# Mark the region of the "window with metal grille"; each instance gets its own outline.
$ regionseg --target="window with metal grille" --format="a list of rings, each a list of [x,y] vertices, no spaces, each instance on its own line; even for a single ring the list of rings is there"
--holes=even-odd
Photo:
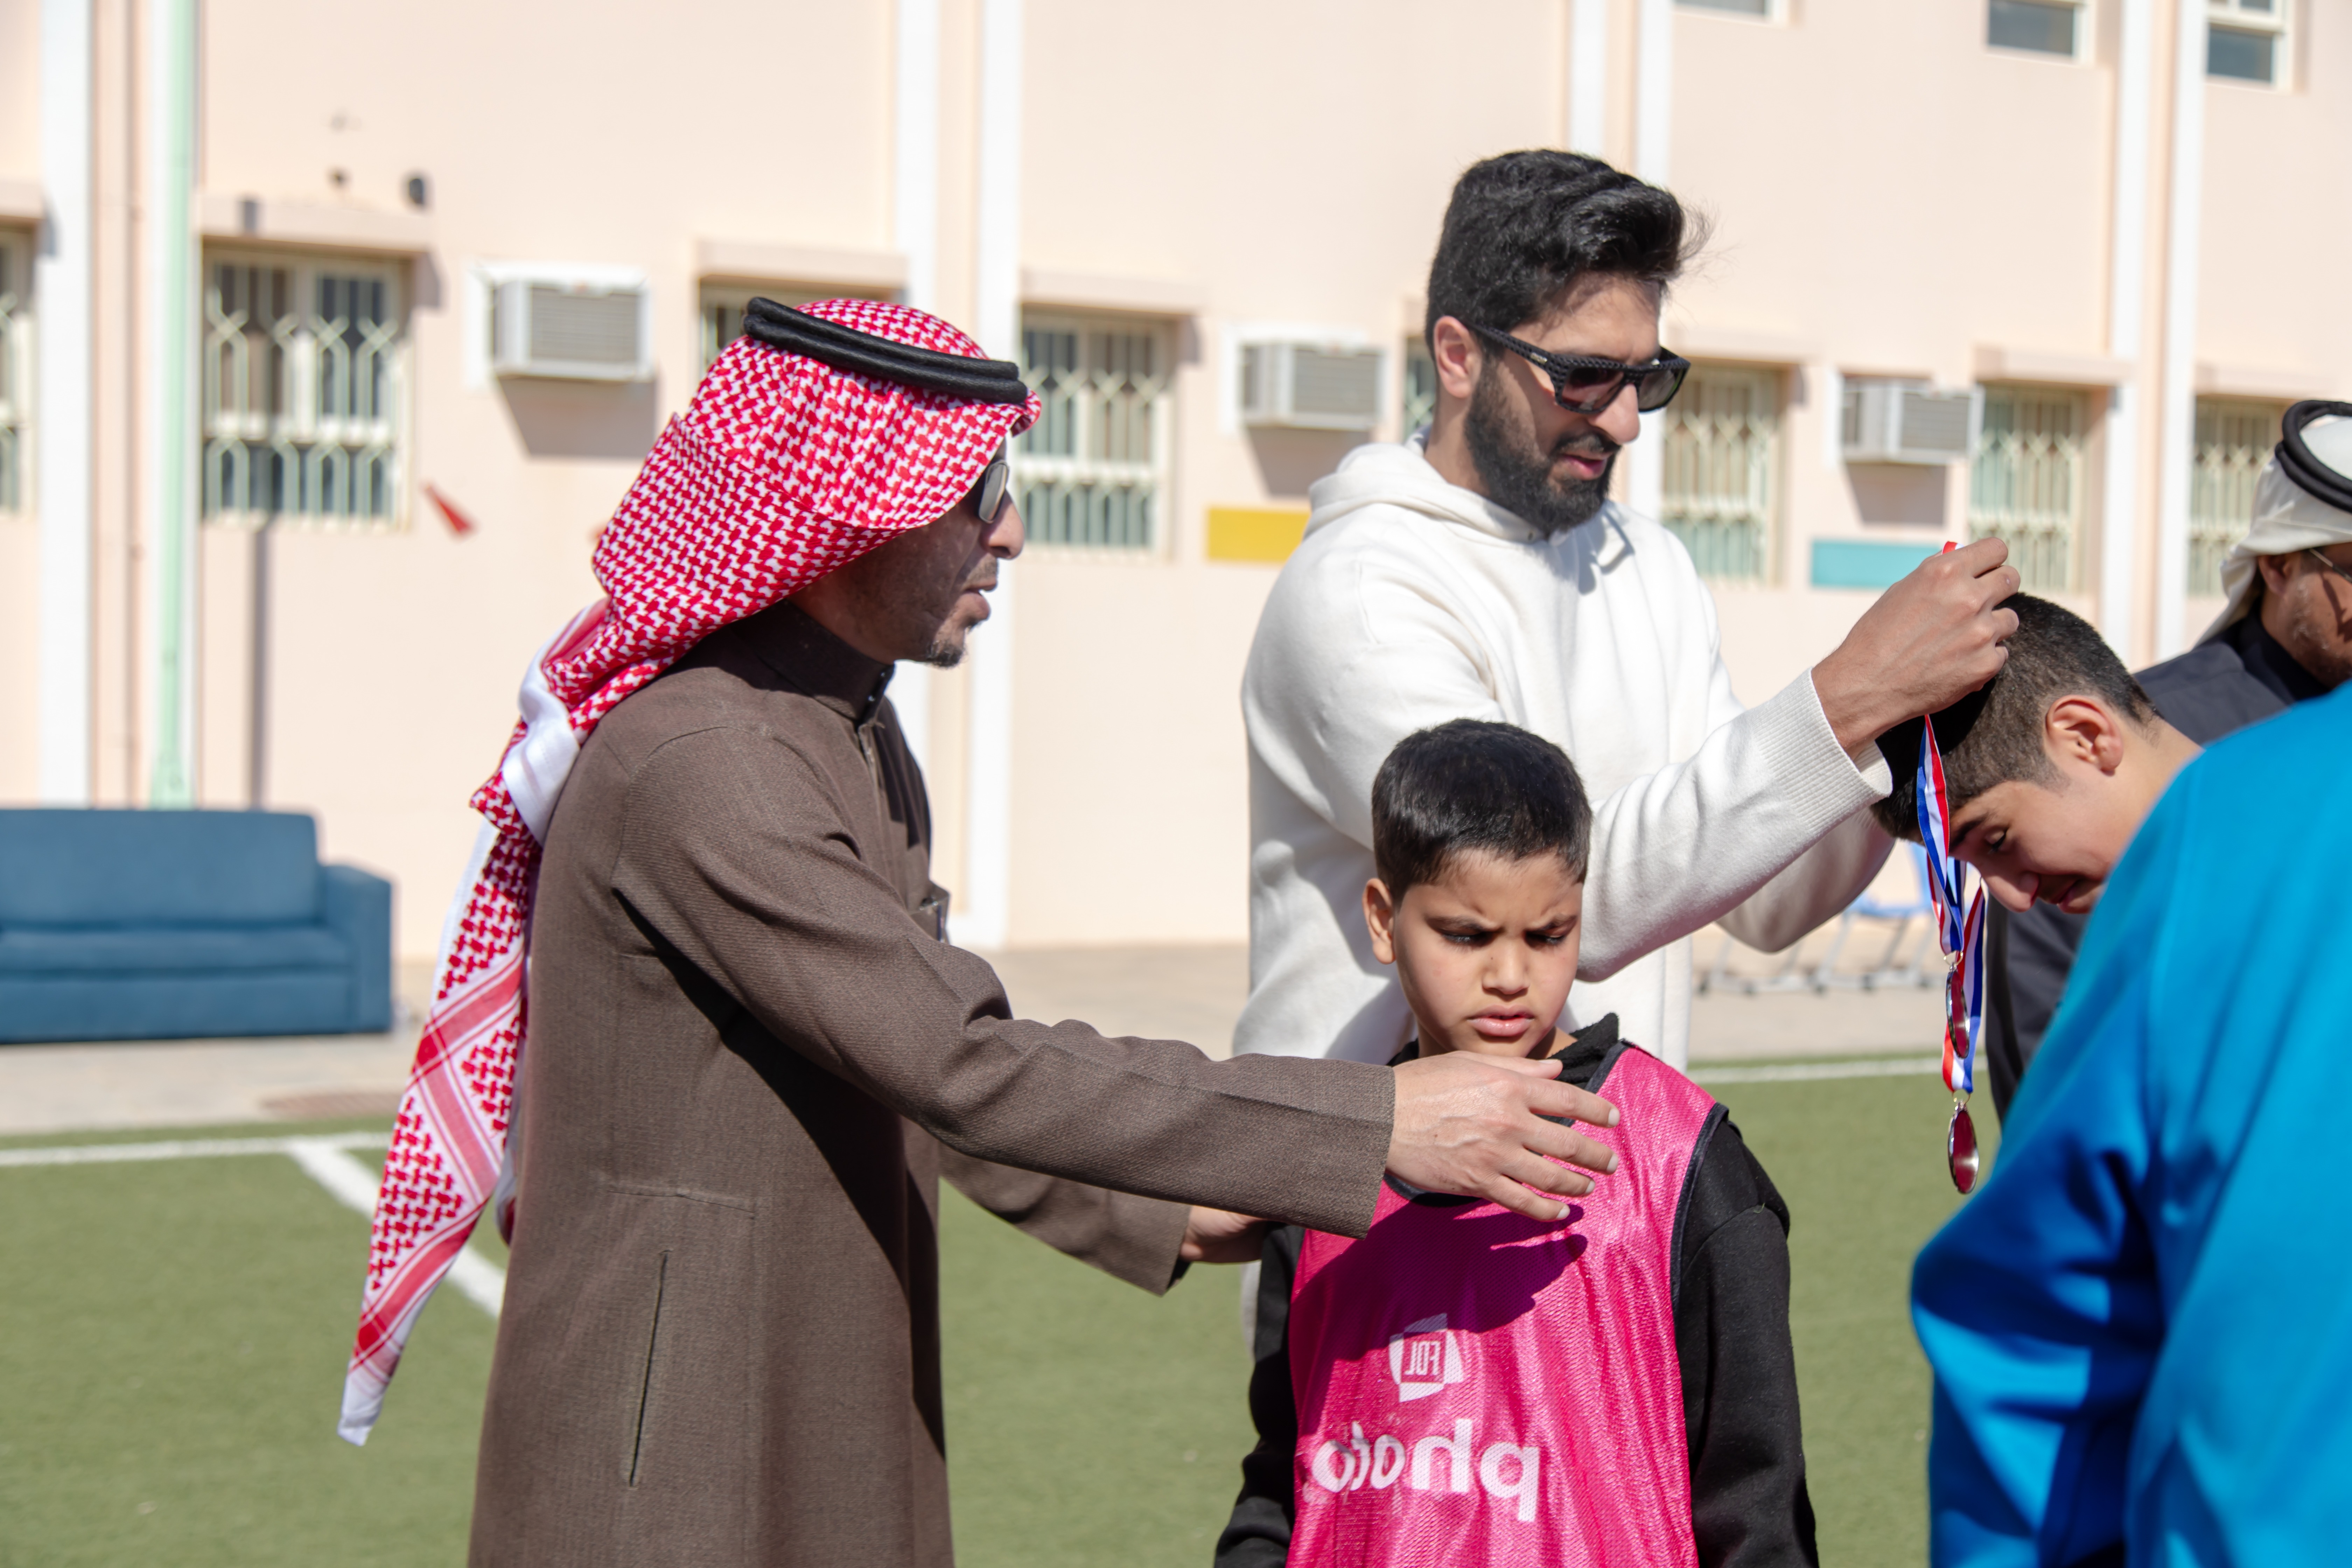
[[[1043,402],[1041,417],[1013,447],[1013,473],[1027,536],[1041,545],[1139,551],[1159,548],[1172,438],[1171,351],[1166,329],[1158,323],[1129,318],[1024,314],[1022,362],[1024,377]]]
[[[0,512],[16,512],[25,506],[24,460],[28,446],[26,412],[29,399],[28,310],[29,249],[20,237],[0,231]]]
[[[1423,337],[1415,336],[1408,340],[1402,356],[1403,384],[1402,393],[1402,434],[1407,437],[1433,421],[1438,396],[1438,384],[1433,360]]]
[[[2073,591],[2080,584],[2079,544],[2084,485],[2084,443],[2088,423],[2088,400],[2081,393],[2041,387],[1990,385],[1983,388],[1981,429],[1971,465],[1969,517],[1972,538],[2002,538],[2026,590],[2039,594]]]
[[[2081,5],[2074,0],[1989,0],[1987,16],[1987,40],[1989,47],[2074,58],[2077,53]]]
[[[2188,594],[2194,595],[2220,595],[2221,561],[2251,526],[2257,478],[2278,441],[2285,405],[2266,401],[2201,397],[2196,403],[2189,531]]]
[[[751,298],[762,298],[793,308],[816,300],[843,298],[889,299],[894,295],[860,289],[780,283],[760,285],[703,284],[700,289],[700,350],[698,374],[709,367],[721,351],[742,332],[742,314]]]
[[[397,269],[368,259],[208,255],[201,331],[203,510],[208,519],[250,525],[271,520],[382,527],[397,525],[404,512],[400,458],[404,333]]]
[[[2286,53],[2287,8],[2293,0],[2209,0],[2208,76],[2273,86],[2282,81]]]
[[[1769,575],[1778,498],[1778,455],[1781,421],[1781,374],[1777,371],[1700,365],[1691,371],[1676,398],[1664,411],[1663,522],[1684,542],[1701,574],[1717,580],[1762,582]]]

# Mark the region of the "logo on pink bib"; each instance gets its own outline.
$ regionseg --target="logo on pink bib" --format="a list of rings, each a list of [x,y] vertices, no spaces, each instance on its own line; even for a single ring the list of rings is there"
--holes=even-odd
[[[1389,1364],[1392,1381],[1397,1384],[1399,1402],[1408,1402],[1439,1393],[1445,1385],[1462,1383],[1465,1376],[1456,1336],[1448,1330],[1448,1314],[1439,1313],[1412,1322],[1389,1339]]]

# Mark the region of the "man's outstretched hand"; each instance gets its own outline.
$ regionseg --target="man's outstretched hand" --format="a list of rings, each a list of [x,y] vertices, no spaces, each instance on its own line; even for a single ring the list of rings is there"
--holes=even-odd
[[[1593,1190],[1592,1177],[1553,1162],[1561,1161],[1602,1174],[1616,1169],[1616,1156],[1607,1147],[1542,1117],[1564,1117],[1599,1126],[1616,1125],[1616,1108],[1597,1096],[1557,1081],[1557,1061],[1494,1058],[1459,1052],[1415,1059],[1395,1067],[1395,1111],[1387,1171],[1410,1184],[1429,1191],[1486,1199],[1540,1221],[1554,1222],[1567,1214],[1559,1199],[1580,1196]]]
[[[2021,574],[2006,563],[2007,545],[1990,537],[1929,558],[1871,605],[1838,647],[1812,670],[1816,694],[1843,749],[1856,757],[1883,732],[1907,719],[1939,711],[1987,683],[2003,667],[2008,650],[2000,644],[2018,627],[2014,612],[1995,607],[2020,589]]]

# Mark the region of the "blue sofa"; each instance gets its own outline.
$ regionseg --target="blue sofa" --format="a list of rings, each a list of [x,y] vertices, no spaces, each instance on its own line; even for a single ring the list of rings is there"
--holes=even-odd
[[[0,1042],[250,1036],[379,1031],[392,1026],[391,884],[353,868],[318,864],[315,826],[309,816],[261,811],[0,810]]]

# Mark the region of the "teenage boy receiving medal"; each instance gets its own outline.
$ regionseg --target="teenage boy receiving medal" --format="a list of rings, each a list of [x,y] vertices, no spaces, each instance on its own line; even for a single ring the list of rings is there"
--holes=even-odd
[[[1928,1469],[1930,1560],[1940,1568],[2015,1563],[2309,1563],[2342,1562],[2352,1530],[2352,1249],[2341,1246],[2344,1044],[2352,1032],[2352,926],[2332,829],[2352,816],[2352,689],[2301,702],[2203,752],[2159,716],[2087,626],[2053,605],[2012,597],[2019,624],[2005,668],[1978,699],[1935,715],[1952,853],[1975,864],[2002,903],[2091,911],[2065,996],[2008,1113],[1999,1169],[1921,1251],[1911,1282],[1914,1324],[1936,1378]]]
[[[1985,687],[1931,718],[1901,724],[1879,739],[1896,787],[1872,810],[1887,833],[1924,844],[1944,951],[1953,958],[1944,1047],[1945,1081],[1958,1101],[1949,1149],[1955,1184],[1965,1194],[1975,1184],[1975,1142],[1964,1100],[1973,1086],[1971,1048],[1980,1031],[1983,981],[1982,900],[1986,891],[2011,910],[2023,911],[2039,900],[2081,915],[2094,908],[2111,871],[2156,801],[2200,747],[2166,721],[2094,626],[2053,603],[2019,594],[2001,605],[2019,617],[2005,667]],[[1983,880],[1974,906],[1961,918],[1961,865],[1974,867]]]

